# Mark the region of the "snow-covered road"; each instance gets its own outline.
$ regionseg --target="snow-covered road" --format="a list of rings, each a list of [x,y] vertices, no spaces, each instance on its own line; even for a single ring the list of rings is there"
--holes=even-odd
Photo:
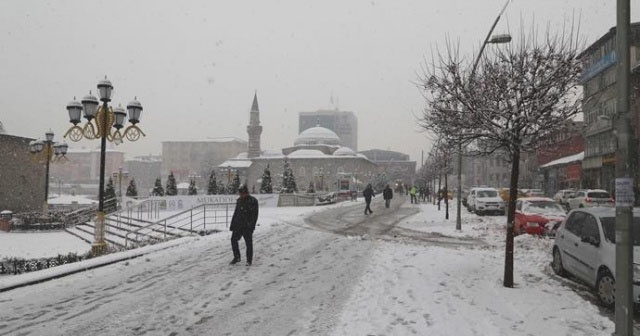
[[[391,209],[385,209],[379,199],[374,200],[373,216],[364,216],[362,202],[303,209],[279,208],[262,210],[255,238],[254,266],[228,265],[231,258],[228,232],[202,237],[186,238],[182,244],[137,258],[35,285],[0,293],[0,335],[552,335],[610,335],[614,325],[597,307],[577,294],[567,281],[553,276],[548,270],[550,241],[527,236],[516,238],[515,273],[516,289],[502,287],[504,217],[480,217],[463,212],[463,232],[453,230],[455,219],[443,220],[443,211],[430,204],[412,205],[398,196]]]

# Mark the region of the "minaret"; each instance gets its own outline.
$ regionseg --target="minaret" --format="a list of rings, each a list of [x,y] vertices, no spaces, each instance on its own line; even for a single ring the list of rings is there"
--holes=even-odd
[[[248,144],[248,157],[251,158],[260,156],[261,152],[260,145],[260,138],[262,130],[262,126],[260,126],[259,114],[259,110],[257,98],[257,92],[255,92],[253,101],[250,113],[250,120],[247,129],[249,139]]]

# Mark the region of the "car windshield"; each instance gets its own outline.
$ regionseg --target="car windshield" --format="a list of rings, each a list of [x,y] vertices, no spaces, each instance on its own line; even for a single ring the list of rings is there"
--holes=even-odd
[[[566,213],[564,209],[556,202],[552,201],[533,201],[529,202],[525,210],[528,212],[542,214],[560,214],[564,215]]]
[[[589,192],[587,196],[587,197],[594,198],[610,198],[610,197],[609,193],[605,192]]]
[[[616,243],[615,236],[615,225],[616,217],[601,217],[600,219],[602,223],[605,237],[609,242]],[[634,227],[632,231],[633,231],[633,246],[640,246],[640,217],[635,217],[634,215],[634,219],[633,223]]]
[[[481,190],[477,191],[477,197],[497,197],[497,191],[493,190]]]
[[[567,197],[573,197],[575,196],[575,192],[571,191],[572,192],[565,192],[564,196]]]

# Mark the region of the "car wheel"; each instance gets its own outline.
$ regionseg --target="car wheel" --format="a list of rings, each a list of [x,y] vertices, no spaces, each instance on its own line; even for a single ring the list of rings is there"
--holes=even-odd
[[[475,213],[479,216],[484,216],[484,212],[482,211],[477,211],[476,209]]]
[[[584,208],[584,206],[585,205],[581,204],[580,203],[579,208]]]
[[[608,270],[604,270],[599,272],[598,277],[596,284],[596,293],[599,300],[602,305],[608,308],[613,308],[615,304],[615,280],[611,274]]]
[[[563,266],[561,255],[558,248],[554,248],[553,253],[552,267],[555,274],[556,274],[560,276],[565,276],[566,272]]]

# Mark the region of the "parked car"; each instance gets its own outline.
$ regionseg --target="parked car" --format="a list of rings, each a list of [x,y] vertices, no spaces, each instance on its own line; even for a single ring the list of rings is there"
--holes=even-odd
[[[568,199],[568,205],[569,209],[583,208],[588,207],[605,206],[609,206],[613,207],[615,204],[609,192],[605,190],[601,189],[587,189],[585,190],[578,190],[574,197]]]
[[[498,192],[495,188],[482,187],[478,188],[472,188],[467,199],[468,209],[480,216],[488,213],[492,213],[504,215],[505,211],[505,205],[503,200],[498,194]]]
[[[576,191],[577,190],[571,189],[562,189],[564,190],[559,190],[553,197],[553,199],[562,205],[566,207],[568,207],[568,199],[574,197],[575,197]]]
[[[528,189],[526,192],[526,196],[529,197],[544,197],[544,192],[540,189]]]
[[[498,188],[499,194],[505,203],[508,203],[510,199],[510,188],[506,187]],[[518,189],[516,198],[525,197],[527,196],[522,190]]]
[[[542,197],[527,197],[523,198],[519,198],[516,202],[514,232],[516,234],[526,234],[547,235],[554,236],[557,229],[566,216],[566,210],[557,202],[550,198]]]
[[[553,256],[552,267],[555,273],[562,276],[566,274],[570,274],[583,281],[595,289],[596,296],[602,305],[612,308],[615,304],[615,268],[616,248],[615,223],[616,217],[615,208],[609,207],[593,207],[591,208],[575,209],[570,212],[558,229],[552,251]],[[635,303],[640,302],[640,263],[640,209],[634,209],[633,216],[633,285],[633,299]]]

